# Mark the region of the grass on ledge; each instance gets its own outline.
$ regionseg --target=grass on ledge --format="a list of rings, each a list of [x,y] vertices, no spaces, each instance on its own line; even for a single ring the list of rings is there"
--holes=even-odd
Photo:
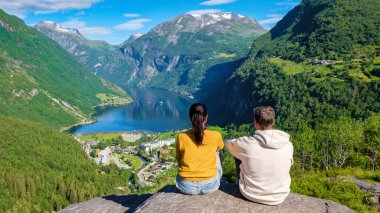
[[[131,98],[127,97],[121,97],[116,95],[105,93],[99,93],[95,95],[100,101],[101,102],[99,106],[116,105],[121,105],[129,103],[132,101]]]
[[[356,177],[360,179],[364,179],[369,182],[377,182],[380,176],[378,171],[366,171],[354,168],[356,169],[348,169],[334,170],[327,172],[322,172],[304,171],[304,172],[292,170],[291,178],[292,176],[291,191],[294,193],[302,194],[313,197],[330,200],[344,205],[357,212],[378,212],[380,209],[370,200],[373,196],[372,192],[363,191],[359,189],[351,178]]]

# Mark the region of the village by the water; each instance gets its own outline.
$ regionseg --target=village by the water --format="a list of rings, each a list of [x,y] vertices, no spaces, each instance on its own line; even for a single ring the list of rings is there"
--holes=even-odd
[[[106,133],[86,134],[77,134],[73,136],[82,146],[89,158],[93,159],[98,165],[108,166],[115,165],[120,169],[131,169],[134,174],[137,174],[138,182],[141,187],[154,186],[155,181],[158,177],[177,165],[175,158],[175,137],[178,132],[169,132],[162,134],[161,134],[136,131],[132,132]]]

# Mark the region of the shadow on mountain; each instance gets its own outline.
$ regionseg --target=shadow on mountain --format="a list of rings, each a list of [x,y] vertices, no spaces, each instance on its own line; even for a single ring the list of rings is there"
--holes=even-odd
[[[231,122],[230,118],[232,117],[233,112],[228,112],[225,106],[224,108],[223,100],[225,100],[224,94],[226,94],[227,88],[227,83],[229,79],[235,71],[236,69],[240,67],[242,63],[247,59],[242,57],[241,59],[225,63],[217,64],[206,70],[205,77],[201,82],[200,88],[195,95],[196,99],[202,101],[208,106],[210,115],[209,119],[209,123],[213,125],[224,125]],[[238,122],[236,119],[234,122]]]

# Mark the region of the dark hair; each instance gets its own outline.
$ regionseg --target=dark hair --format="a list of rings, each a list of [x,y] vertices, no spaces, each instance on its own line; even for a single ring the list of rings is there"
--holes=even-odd
[[[203,138],[204,134],[204,128],[203,124],[204,122],[207,118],[207,110],[206,106],[202,103],[195,103],[191,105],[189,111],[189,117],[191,121],[194,134],[197,145],[202,145]]]
[[[264,129],[266,129],[269,127],[274,125],[275,121],[275,111],[272,107],[268,106],[261,106],[254,109],[254,116],[255,122],[259,125]]]

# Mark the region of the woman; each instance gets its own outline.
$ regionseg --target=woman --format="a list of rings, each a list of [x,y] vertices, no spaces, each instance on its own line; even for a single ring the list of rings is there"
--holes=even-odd
[[[192,129],[179,134],[176,143],[176,157],[179,169],[176,180],[176,186],[182,193],[191,195],[206,194],[216,191],[219,187],[222,174],[222,170],[219,156],[217,151],[224,146],[222,137],[220,133],[216,131],[212,131],[205,128],[206,123],[208,118],[207,109],[205,105],[201,103],[194,103],[189,110],[189,115],[192,125]]]

